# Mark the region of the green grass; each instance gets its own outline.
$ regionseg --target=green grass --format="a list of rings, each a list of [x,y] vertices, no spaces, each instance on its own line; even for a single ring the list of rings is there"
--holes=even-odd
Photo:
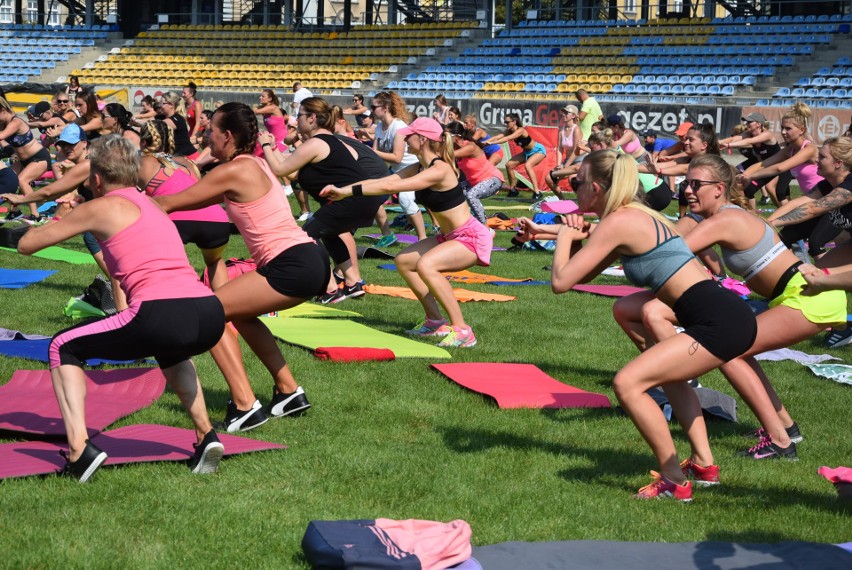
[[[492,401],[453,384],[421,360],[350,364],[320,362],[303,349],[281,345],[299,382],[305,387],[314,406],[304,417],[271,421],[250,436],[288,445],[288,450],[227,458],[215,476],[198,477],[176,463],[145,464],[101,469],[90,486],[50,477],[0,481],[0,545],[5,567],[188,567],[245,565],[305,568],[299,543],[309,520],[387,517],[469,521],[475,545],[510,541],[593,539],[649,541],[849,541],[849,513],[838,506],[834,488],[815,473],[819,466],[848,464],[850,388],[817,377],[794,363],[766,363],[765,368],[806,436],[796,463],[751,462],[734,456],[751,442],[739,434],[757,424],[747,407],[739,405],[741,424],[711,422],[708,430],[724,482],[718,489],[697,489],[693,505],[632,501],[628,495],[649,481],[647,471],[656,468],[651,453],[629,420],[612,410],[499,410]],[[562,382],[611,396],[612,375],[635,355],[635,350],[611,318],[611,299],[573,293],[555,297],[547,287],[502,287],[467,285],[471,289],[517,295],[517,301],[506,303],[467,303],[462,307],[480,342],[473,350],[455,350],[453,361],[531,362]],[[70,324],[61,312],[65,302],[91,282],[96,269],[0,253],[0,267],[60,269],[55,276],[22,290],[0,290],[2,327],[47,335]],[[422,318],[418,303],[378,295],[341,305],[364,314],[363,323],[396,335]],[[548,278],[549,253],[494,252],[492,268],[477,270],[509,277]],[[156,423],[192,427],[174,395],[168,391],[158,402],[116,424]],[[208,354],[196,359],[213,419],[222,417],[229,392]],[[272,382],[253,354],[244,352],[252,384],[263,402],[268,400]],[[368,283],[402,285],[397,274],[375,268],[381,262],[368,259],[361,266]],[[18,369],[45,367],[35,362],[0,357],[0,384]],[[731,387],[715,372],[702,377],[702,384],[733,395]],[[825,352],[816,338],[795,347],[810,352]],[[230,243],[227,256],[246,255],[239,237]],[[679,427],[672,428],[681,455],[689,449]],[[500,233],[497,244],[507,246],[511,234]],[[619,279],[599,278],[598,283],[624,283]],[[67,246],[84,250],[79,237]],[[200,265],[198,253],[190,249],[192,263]]]

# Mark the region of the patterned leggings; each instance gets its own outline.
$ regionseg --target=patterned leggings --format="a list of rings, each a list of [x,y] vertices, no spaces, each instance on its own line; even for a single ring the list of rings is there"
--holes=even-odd
[[[499,191],[503,183],[498,177],[493,177],[482,181],[473,187],[467,182],[462,182],[462,188],[473,215],[476,219],[484,225],[486,225],[486,219],[485,210],[481,200],[493,195]]]

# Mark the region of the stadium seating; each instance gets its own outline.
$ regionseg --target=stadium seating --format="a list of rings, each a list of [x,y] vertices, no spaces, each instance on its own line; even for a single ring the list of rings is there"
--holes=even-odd
[[[852,86],[852,57],[841,57],[830,67],[824,67],[818,70],[813,76],[800,78],[795,84],[796,89],[805,89],[805,97],[821,99],[848,103],[849,97],[849,90]],[[791,96],[791,91],[785,88],[781,88],[774,94],[773,98],[782,98]]]
[[[29,24],[0,24],[0,57],[4,60],[3,73],[0,77],[0,83],[12,83],[28,81],[32,77],[41,75],[45,69],[54,69],[57,62],[67,61],[71,55],[82,53],[81,49],[94,46],[107,38],[108,30],[100,26],[40,26]]]

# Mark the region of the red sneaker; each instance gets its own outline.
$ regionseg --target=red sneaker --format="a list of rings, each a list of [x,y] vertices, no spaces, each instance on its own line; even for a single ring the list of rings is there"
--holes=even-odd
[[[633,498],[645,500],[649,499],[672,498],[682,502],[688,503],[692,501],[692,486],[690,481],[686,481],[681,486],[667,479],[655,471],[651,471],[650,473],[654,480],[651,484],[641,488],[638,493],[633,495]]]
[[[704,486],[711,486],[720,484],[719,471],[718,465],[711,465],[706,467],[702,467],[689,458],[680,463],[680,465],[685,477],[691,478],[695,485]]]

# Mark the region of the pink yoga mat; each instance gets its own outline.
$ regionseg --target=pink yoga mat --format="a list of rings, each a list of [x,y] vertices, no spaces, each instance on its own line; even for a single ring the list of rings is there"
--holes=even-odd
[[[597,295],[609,297],[622,297],[639,292],[646,291],[646,289],[625,285],[576,285],[571,289],[574,291],[594,294]]]
[[[494,398],[500,408],[610,408],[609,400],[605,395],[589,392],[564,384],[549,376],[532,364],[490,363],[452,363],[450,364],[431,364],[434,368],[455,382],[473,391],[485,394]]]
[[[165,379],[158,368],[137,368],[109,370],[85,370],[87,382],[86,417],[90,437],[118,420],[150,405],[161,396],[165,388]],[[49,370],[20,370],[15,372],[10,381],[0,388],[0,429],[31,434],[53,436],[65,436],[65,430],[52,386]]]
[[[542,212],[553,213],[561,215],[576,213],[580,210],[578,206],[573,200],[562,200],[558,201],[542,202],[540,205]]]
[[[102,433],[92,438],[92,442],[109,455],[105,465],[118,465],[130,463],[165,461],[185,461],[191,457],[196,439],[194,430],[160,425],[144,424],[124,427]],[[64,444],[33,441],[0,444],[0,479],[48,474],[64,467],[65,460],[59,455],[59,451],[68,447]],[[225,434],[217,434],[225,449],[224,456],[274,449],[285,449],[282,445]]]

